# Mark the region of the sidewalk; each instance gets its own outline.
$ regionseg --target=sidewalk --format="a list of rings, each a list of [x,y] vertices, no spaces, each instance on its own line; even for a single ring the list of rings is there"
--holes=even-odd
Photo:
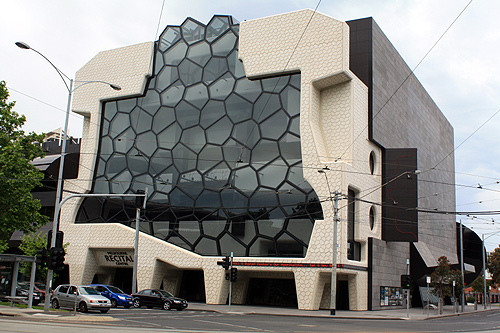
[[[190,303],[187,310],[215,312],[225,314],[253,315],[257,314],[264,315],[289,316],[320,317],[325,317],[349,319],[367,319],[390,320],[422,320],[433,319],[448,316],[454,316],[472,314],[480,311],[484,311],[482,305],[478,305],[478,310],[474,312],[474,305],[467,305],[463,313],[455,313],[453,306],[445,306],[443,310],[443,315],[438,315],[437,310],[429,309],[429,312],[421,308],[413,308],[409,310],[409,318],[406,309],[379,310],[373,311],[353,311],[337,310],[335,316],[331,316],[329,310],[308,311],[291,308],[268,307],[243,305],[231,305],[231,312],[228,305],[213,305],[201,303]],[[108,315],[104,316],[97,313],[83,314],[66,311],[52,311],[46,314],[41,310],[4,306],[0,305],[0,316],[24,316],[37,317],[43,319],[77,321],[114,321],[112,308]],[[494,304],[485,311],[494,311],[500,309],[500,305]]]

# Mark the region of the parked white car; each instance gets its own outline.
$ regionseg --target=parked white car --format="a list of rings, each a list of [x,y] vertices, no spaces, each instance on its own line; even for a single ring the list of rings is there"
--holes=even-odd
[[[80,286],[68,284],[64,284],[57,287],[52,297],[51,304],[54,309],[62,308],[77,309],[81,312],[86,312],[89,310],[98,310],[102,313],[107,313],[111,306],[109,299],[99,294],[93,287],[87,286]]]

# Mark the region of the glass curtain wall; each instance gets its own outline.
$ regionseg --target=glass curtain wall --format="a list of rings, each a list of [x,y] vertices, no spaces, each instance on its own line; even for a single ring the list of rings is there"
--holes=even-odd
[[[315,193],[303,177],[300,140],[300,74],[288,75],[251,81],[246,78],[243,65],[238,59],[238,24],[229,16],[214,16],[207,26],[189,18],[180,26],[168,26],[156,43],[155,58],[155,72],[143,97],[106,102],[103,109],[100,142],[92,193],[131,193],[148,188],[147,208],[143,215],[141,230],[161,239],[203,255],[226,255],[233,251],[236,256],[262,256],[303,257],[306,252],[315,219],[323,219],[321,205]],[[134,227],[135,213],[134,200],[87,198],[80,208],[76,223],[121,223]]]

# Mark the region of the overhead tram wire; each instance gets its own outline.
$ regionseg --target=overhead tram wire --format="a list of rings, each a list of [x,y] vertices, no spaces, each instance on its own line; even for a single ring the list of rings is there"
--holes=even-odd
[[[387,100],[382,106],[378,112],[372,117],[372,121],[382,112],[387,105],[411,76],[413,76],[416,70],[427,57],[440,41],[456,22],[459,18],[465,11],[474,0],[470,0],[460,13],[456,17],[441,35],[438,39],[429,50],[417,64],[410,72],[403,81],[394,92]],[[347,152],[354,144],[365,131],[369,127],[366,125],[360,133],[355,137],[351,143],[342,154],[340,158],[342,158]]]
[[[430,170],[432,170],[436,168],[439,165],[445,160],[459,148],[475,134],[491,120],[499,113],[500,113],[500,109],[499,109],[489,118],[474,131],[464,140],[447,155]]]

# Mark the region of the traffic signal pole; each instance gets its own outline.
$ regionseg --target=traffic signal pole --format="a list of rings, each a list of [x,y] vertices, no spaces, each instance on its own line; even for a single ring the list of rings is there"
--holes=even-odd
[[[228,304],[229,306],[228,311],[231,312],[231,308],[232,290],[232,282],[231,273],[233,266],[233,252],[231,252],[230,261],[230,271],[229,288],[229,299]]]

